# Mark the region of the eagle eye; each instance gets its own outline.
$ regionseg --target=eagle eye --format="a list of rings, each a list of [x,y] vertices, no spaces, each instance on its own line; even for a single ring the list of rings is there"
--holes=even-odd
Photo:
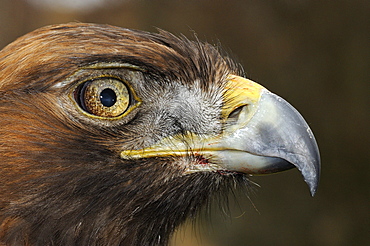
[[[130,105],[130,94],[128,88],[124,82],[115,78],[104,77],[86,81],[79,85],[76,89],[74,93],[74,99],[82,109],[88,113],[99,117],[112,118],[117,117],[121,115],[126,112]]]

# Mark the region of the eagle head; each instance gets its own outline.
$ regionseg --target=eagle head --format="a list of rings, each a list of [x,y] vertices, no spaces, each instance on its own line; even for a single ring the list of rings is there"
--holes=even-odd
[[[45,27],[21,37],[0,51],[0,242],[7,245],[167,245],[171,232],[188,217],[194,216],[213,194],[224,192],[238,185],[245,189],[250,185],[249,176],[255,174],[266,174],[297,167],[314,195],[319,180],[320,164],[319,151],[312,132],[300,114],[288,103],[262,86],[242,76],[240,67],[210,44],[175,36],[167,32],[149,33],[105,25],[72,23]]]

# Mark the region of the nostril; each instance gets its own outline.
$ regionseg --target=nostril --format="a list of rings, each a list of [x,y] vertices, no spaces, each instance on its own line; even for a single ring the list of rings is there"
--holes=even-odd
[[[229,114],[228,119],[236,120],[238,119],[240,114],[243,110],[244,109],[248,106],[247,105],[244,105],[240,106],[236,108]]]

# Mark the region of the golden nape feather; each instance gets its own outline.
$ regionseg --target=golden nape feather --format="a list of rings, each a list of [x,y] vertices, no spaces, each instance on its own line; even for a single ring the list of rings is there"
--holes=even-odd
[[[0,244],[15,245],[167,245],[170,236],[185,219],[194,216],[215,194],[226,193],[233,189],[249,189],[249,175],[272,173],[295,167],[299,169],[312,194],[316,192],[320,171],[320,160],[318,148],[311,130],[300,114],[288,103],[262,86],[243,77],[240,67],[210,44],[175,36],[167,32],[151,33],[104,25],[75,23],[44,27],[27,34],[5,47],[0,54]]]

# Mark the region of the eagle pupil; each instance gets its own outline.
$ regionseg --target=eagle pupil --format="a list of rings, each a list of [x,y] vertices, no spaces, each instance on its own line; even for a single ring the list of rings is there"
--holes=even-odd
[[[100,96],[100,100],[103,105],[103,106],[110,107],[114,105],[117,100],[117,96],[115,92],[112,89],[108,88],[101,91]]]

